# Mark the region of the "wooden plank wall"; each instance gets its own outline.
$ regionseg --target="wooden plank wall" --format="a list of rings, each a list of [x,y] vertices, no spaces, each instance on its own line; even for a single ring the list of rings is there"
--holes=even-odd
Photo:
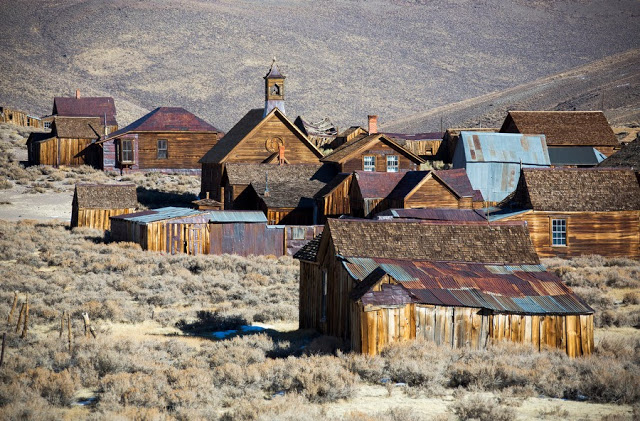
[[[351,187],[352,175],[350,175],[329,194],[319,201],[320,203],[319,209],[322,209],[322,214],[320,217],[320,223],[325,223],[327,218],[335,218],[341,215],[350,215],[351,213],[350,199],[349,192]]]
[[[111,226],[111,222],[110,217],[118,215],[127,214],[135,212],[135,208],[107,209],[83,208],[79,209],[75,207],[72,210],[71,227],[86,227],[104,230],[110,230]]]
[[[210,232],[208,223],[168,223],[166,229],[166,236],[167,252],[173,254],[185,254],[192,255],[209,254],[210,250]]]
[[[34,143],[34,155],[39,161],[32,163],[38,165],[62,165],[69,166],[90,165],[100,169],[102,163],[101,148],[91,143],[91,139],[81,139],[53,138],[47,141]]]
[[[314,223],[313,218],[313,209],[309,208],[298,209],[296,208],[269,208],[266,213],[269,225],[311,225]]]
[[[415,170],[419,169],[419,162],[415,162],[407,153],[396,149],[383,142],[378,141],[365,150],[354,153],[352,157],[340,165],[340,172],[352,173],[354,171],[360,171],[364,170],[364,156],[376,156],[375,166],[376,172],[387,172],[387,164],[386,155],[397,155],[399,162],[399,170]]]
[[[448,307],[413,304],[365,309],[358,303],[353,303],[351,309],[351,328],[356,331],[351,333],[352,349],[370,355],[378,354],[387,344],[416,338],[453,348],[483,349],[490,342],[506,341],[531,344],[535,349],[556,348],[563,349],[571,357],[590,355],[594,350],[593,327],[593,315],[546,315],[490,314],[488,311],[474,308]]]
[[[640,258],[640,211],[598,212],[541,212],[533,211],[528,213],[505,219],[526,221],[536,252],[542,257],[564,256],[569,257],[591,254],[597,254],[609,257],[621,257]],[[551,219],[567,219],[567,246],[557,247],[551,247]]]
[[[433,178],[429,178],[411,195],[407,197],[405,201],[397,204],[400,208],[459,208],[460,206],[457,196],[455,195],[439,181]]]
[[[139,133],[138,138],[138,161],[140,169],[200,169],[201,165],[198,161],[218,142],[218,133],[204,133],[174,132],[172,133]],[[158,150],[157,145],[159,139],[167,139],[168,155],[167,159],[158,159],[157,154]]]
[[[307,262],[301,261],[300,266],[299,306],[299,329],[315,329],[319,331],[324,331],[323,322],[321,322],[321,307],[322,285],[322,271],[319,265]]]
[[[428,157],[432,159],[437,155],[441,145],[442,140],[406,140],[404,147],[415,154],[424,158]]]
[[[210,254],[237,254],[242,256],[255,255],[267,255],[282,256],[284,253],[284,228],[272,228],[263,223],[238,223],[234,224],[210,224]]]

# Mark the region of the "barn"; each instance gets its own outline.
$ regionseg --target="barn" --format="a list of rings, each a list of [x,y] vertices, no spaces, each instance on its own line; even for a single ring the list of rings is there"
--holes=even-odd
[[[77,184],[75,188],[72,204],[72,208],[71,227],[86,227],[104,230],[109,230],[111,227],[110,217],[120,215],[133,213],[138,207],[136,188],[135,184]]]
[[[567,257],[592,254],[614,257],[624,256],[634,258],[640,258],[640,186],[635,171],[625,168],[571,168],[535,169],[523,168],[517,190],[502,203],[500,211],[489,213],[490,220],[526,221],[537,253],[542,257]]]
[[[541,264],[532,244],[525,224],[521,222],[498,224],[464,221],[379,221],[348,219],[329,219],[321,235],[301,249],[295,256],[300,262],[300,300],[299,311],[300,329],[313,328],[324,334],[338,337],[349,343],[352,350],[371,355],[377,354],[389,343],[420,338],[446,347],[482,349],[492,342],[504,340],[531,345],[533,349],[558,348],[566,351],[569,356],[589,355],[593,350],[593,310]]]

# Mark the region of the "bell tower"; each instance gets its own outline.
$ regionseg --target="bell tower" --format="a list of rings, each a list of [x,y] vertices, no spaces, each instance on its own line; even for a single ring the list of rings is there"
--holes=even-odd
[[[284,82],[285,76],[281,74],[276,64],[275,56],[269,70],[265,77],[265,104],[263,118],[276,107],[284,114],[286,114],[285,110],[284,95]]]

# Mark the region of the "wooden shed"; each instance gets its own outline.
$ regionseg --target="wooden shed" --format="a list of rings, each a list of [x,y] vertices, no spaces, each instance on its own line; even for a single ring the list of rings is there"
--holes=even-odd
[[[208,193],[210,198],[220,201],[224,201],[225,193],[222,188],[222,179],[226,165],[231,163],[262,164],[318,164],[322,154],[298,127],[288,119],[284,111],[284,77],[279,72],[274,62],[265,78],[265,107],[251,110],[235,124],[233,128],[212,148],[199,160],[202,165],[201,191],[200,196],[204,197]]]
[[[109,230],[111,226],[110,217],[120,215],[133,213],[138,207],[136,188],[135,184],[77,184],[75,188],[72,204],[72,208],[71,227],[87,227],[105,230]]]
[[[583,169],[569,168],[533,169],[523,168],[517,190],[501,204],[502,209],[489,215],[490,220],[507,220],[526,221],[537,253],[543,257],[567,257],[588,254],[597,254],[610,257],[617,256],[640,258],[640,187],[637,175],[633,170],[622,168],[587,168]]]
[[[23,111],[18,110],[10,107],[2,106],[0,109],[0,123],[6,123],[26,127],[40,128],[44,128],[43,124],[40,118],[30,115]]]
[[[185,109],[180,107],[159,107],[127,126],[110,134],[107,138],[97,142],[102,146],[104,159],[103,165],[105,170],[177,172],[191,174],[199,174],[201,170],[199,159],[213,147],[224,134],[213,126]]]
[[[545,134],[548,148],[563,147],[588,147],[595,148],[604,155],[609,156],[619,149],[620,145],[603,112],[599,111],[510,111],[505,119],[500,130],[501,133],[540,134]]]
[[[102,150],[96,144],[104,130],[100,117],[54,117],[51,133],[31,133],[27,141],[28,163],[32,165],[73,166],[87,165],[102,169]]]
[[[589,355],[593,350],[593,310],[541,264],[523,223],[491,224],[484,222],[434,222],[372,221],[349,219],[329,219],[321,236],[301,249],[295,256],[300,262],[300,328],[314,328],[325,334],[341,338],[349,343],[352,350],[371,355],[379,353],[389,343],[419,338],[447,347],[485,348],[488,343],[502,340],[530,344],[533,349],[558,348],[565,350],[569,356]]]

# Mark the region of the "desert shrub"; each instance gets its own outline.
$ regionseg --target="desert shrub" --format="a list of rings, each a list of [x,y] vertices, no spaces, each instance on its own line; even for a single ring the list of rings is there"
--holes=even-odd
[[[4,179],[0,180],[0,189],[9,189],[13,187],[12,183],[8,180],[7,179]]]
[[[498,421],[510,421],[515,419],[515,414],[514,409],[500,406],[495,399],[482,396],[478,394],[469,394],[456,401],[450,406],[450,410],[461,420]]]
[[[192,322],[186,322],[185,320],[181,320],[176,323],[176,327],[184,331],[192,332],[209,331],[217,331],[234,330],[239,329],[241,326],[249,324],[243,316],[235,314],[223,314],[217,311],[212,312],[203,310],[197,312],[197,319]]]
[[[635,291],[631,291],[624,294],[623,300],[622,303],[626,305],[635,305],[640,304],[640,295],[639,293]]]

